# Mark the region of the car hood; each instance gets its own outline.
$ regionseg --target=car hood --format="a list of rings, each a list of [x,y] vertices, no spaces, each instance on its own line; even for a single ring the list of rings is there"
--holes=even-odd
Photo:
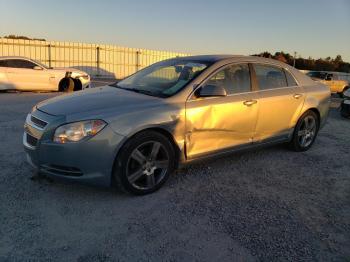
[[[159,103],[162,99],[160,98],[149,96],[109,86],[104,86],[85,90],[72,93],[72,94],[63,95],[43,101],[37,105],[37,109],[46,113],[53,115],[73,115],[81,113],[86,113],[90,112],[90,115],[102,114],[105,111],[117,109],[117,112],[126,111],[140,107],[150,106],[150,105]]]

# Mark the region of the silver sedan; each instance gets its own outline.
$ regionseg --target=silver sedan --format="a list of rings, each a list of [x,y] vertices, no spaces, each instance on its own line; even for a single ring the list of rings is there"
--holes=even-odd
[[[296,151],[306,151],[312,146],[319,130],[325,123],[329,108],[330,98],[330,91],[328,87],[311,79],[292,67],[277,61],[255,57],[214,55],[176,58],[160,62],[144,69],[118,83],[53,98],[40,103],[33,108],[26,120],[23,141],[29,162],[43,174],[56,178],[107,186],[117,183],[122,189],[135,194],[144,194],[153,192],[161,187],[178,166],[195,160],[258,146],[279,143],[288,143],[290,148]]]

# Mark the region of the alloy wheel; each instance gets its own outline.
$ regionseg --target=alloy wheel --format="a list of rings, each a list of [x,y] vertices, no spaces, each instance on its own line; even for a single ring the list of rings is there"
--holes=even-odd
[[[164,146],[160,142],[156,141],[149,141],[140,145],[133,150],[128,159],[127,164],[127,168],[126,172],[127,178],[130,184],[134,187],[138,189],[144,190],[148,190],[153,188],[159,184],[167,173],[169,166],[169,156],[167,151]]]
[[[317,131],[317,127],[316,120],[312,115],[309,115],[304,118],[302,123],[298,132],[298,139],[300,146],[305,148],[309,146],[313,141],[315,137]]]

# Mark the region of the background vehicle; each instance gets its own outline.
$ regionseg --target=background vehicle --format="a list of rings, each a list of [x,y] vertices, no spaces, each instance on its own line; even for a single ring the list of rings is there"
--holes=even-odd
[[[294,68],[274,60],[255,57],[233,56],[219,56],[200,56],[177,58],[157,63],[144,69],[116,84],[47,100],[35,106],[26,119],[23,141],[29,162],[41,172],[49,176],[109,186],[113,180],[127,191],[137,194],[151,193],[161,187],[175,168],[180,164],[188,163],[194,160],[256,146],[277,143],[288,143],[294,151],[306,151],[312,146],[319,130],[325,123],[329,108],[330,92],[328,87],[311,79]]]
[[[343,95],[344,97],[344,98],[341,104],[341,115],[344,117],[349,118],[350,116],[350,89],[349,89],[345,91]]]
[[[0,90],[7,90],[11,89],[27,91],[75,91],[90,87],[90,76],[85,72],[72,68],[50,68],[36,61],[23,57],[0,57]]]
[[[337,72],[319,71],[310,71],[306,74],[309,76],[313,79],[327,85],[330,89],[332,93],[337,93],[341,96],[343,96],[343,94],[350,86],[350,74],[348,73]]]

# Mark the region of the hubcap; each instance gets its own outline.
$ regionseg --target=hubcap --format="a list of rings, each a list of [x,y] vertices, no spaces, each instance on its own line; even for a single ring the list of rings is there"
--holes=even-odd
[[[306,116],[303,120],[303,121],[298,132],[298,140],[301,147],[308,147],[313,141],[316,134],[317,129],[316,122],[315,118],[312,116]]]
[[[142,144],[135,149],[134,149],[128,159],[127,168],[127,178],[131,185],[138,189],[146,190],[151,189],[160,183],[166,174],[168,170],[169,162],[169,156],[167,151],[163,145],[159,142],[155,141],[150,141]]]

